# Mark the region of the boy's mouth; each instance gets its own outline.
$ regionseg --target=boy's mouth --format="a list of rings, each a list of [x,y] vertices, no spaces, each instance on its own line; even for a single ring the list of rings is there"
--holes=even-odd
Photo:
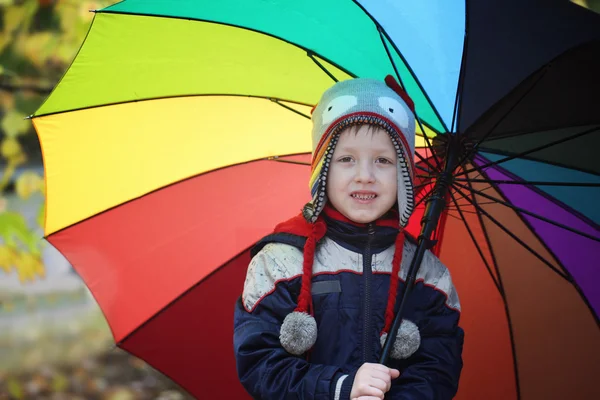
[[[349,195],[353,198],[360,201],[369,201],[374,200],[377,196],[377,194],[373,192],[361,191],[356,191],[358,192],[353,192]]]

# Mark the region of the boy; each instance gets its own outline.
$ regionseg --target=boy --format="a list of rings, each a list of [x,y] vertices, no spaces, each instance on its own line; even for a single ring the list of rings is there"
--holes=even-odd
[[[462,362],[463,330],[458,327],[460,305],[448,271],[432,253],[426,252],[388,364],[393,368],[376,363],[393,320],[395,301],[402,289],[416,245],[403,231],[414,205],[412,184],[415,124],[413,103],[392,77],[388,76],[384,82],[361,78],[339,82],[325,92],[313,112],[313,151],[311,185],[312,201],[304,207],[302,214],[277,226],[274,233],[258,242],[249,267],[242,297],[236,306],[234,342],[238,374],[243,385],[254,398],[267,399],[451,399],[456,393]]]

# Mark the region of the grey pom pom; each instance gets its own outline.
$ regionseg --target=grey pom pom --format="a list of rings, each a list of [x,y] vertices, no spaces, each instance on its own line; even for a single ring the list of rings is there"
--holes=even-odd
[[[416,352],[420,346],[421,338],[417,325],[408,320],[403,320],[400,327],[391,351],[391,357],[395,359],[404,359],[408,358]],[[384,333],[380,338],[382,347],[384,345],[387,337],[387,333]]]
[[[315,319],[307,313],[294,311],[286,316],[280,330],[280,341],[284,349],[290,353],[296,355],[301,355],[310,349],[316,341],[317,337],[317,325]]]

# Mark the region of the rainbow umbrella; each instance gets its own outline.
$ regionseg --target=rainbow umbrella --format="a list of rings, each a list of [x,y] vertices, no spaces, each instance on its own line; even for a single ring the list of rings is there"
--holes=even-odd
[[[466,332],[464,363],[458,398],[512,399],[599,398],[595,377],[600,370],[599,292],[600,214],[596,205],[600,184],[600,169],[594,153],[600,146],[599,81],[600,17],[568,2],[506,1],[388,1],[312,0],[290,2],[224,0],[217,2],[159,0],[149,1],[126,0],[99,11],[74,62],[33,118],[43,151],[47,192],[46,238],[71,261],[102,308],[118,346],[142,358],[200,398],[247,398],[237,379],[232,348],[232,310],[242,288],[251,246],[281,221],[296,214],[308,199],[310,109],[332,83],[354,76],[380,78],[393,73],[415,101],[419,122],[417,146],[419,206],[408,229],[418,237],[422,218],[429,232],[421,237],[450,269],[462,302],[462,324]]]

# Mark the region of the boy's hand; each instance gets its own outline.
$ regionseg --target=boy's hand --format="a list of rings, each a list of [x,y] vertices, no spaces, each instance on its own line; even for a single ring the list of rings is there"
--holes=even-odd
[[[356,373],[351,391],[350,398],[353,400],[383,400],[385,393],[389,391],[391,386],[391,380],[397,378],[400,374],[399,370],[389,368],[381,364],[369,363],[364,363]]]

